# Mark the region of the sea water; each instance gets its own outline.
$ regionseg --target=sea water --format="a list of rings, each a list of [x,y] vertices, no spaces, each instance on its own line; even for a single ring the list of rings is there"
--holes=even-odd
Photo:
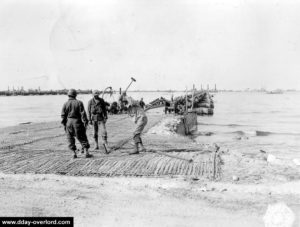
[[[245,152],[259,152],[262,150],[268,153],[274,153],[277,157],[284,158],[300,158],[300,93],[296,92],[289,92],[282,94],[268,94],[259,92],[255,93],[251,92],[233,92],[231,93],[218,93],[214,95],[215,105],[214,115],[211,117],[198,117],[198,132],[195,136],[196,141],[202,143],[216,143],[220,146],[226,147],[232,150],[239,150]]]
[[[214,116],[198,116],[198,130],[193,137],[194,141],[200,144],[207,144],[216,143],[220,146],[230,149],[253,152],[258,152],[261,150],[272,153],[283,158],[287,157],[300,158],[300,92],[288,92],[281,94],[268,94],[260,92],[221,92],[212,94],[215,103]],[[0,97],[0,103],[1,107],[0,116],[0,127],[11,126],[26,122],[42,122],[60,120],[60,114],[63,103],[67,100],[67,96],[63,95],[55,95],[51,96],[20,96]],[[134,98],[139,99],[143,97],[145,102],[147,103],[157,98],[163,97],[170,99],[173,93],[174,97],[185,94],[181,92],[169,93],[171,92],[129,92],[128,94]],[[84,101],[85,107],[92,95],[79,95],[78,99]],[[110,102],[117,101],[118,95],[109,96],[105,95],[105,99]]]

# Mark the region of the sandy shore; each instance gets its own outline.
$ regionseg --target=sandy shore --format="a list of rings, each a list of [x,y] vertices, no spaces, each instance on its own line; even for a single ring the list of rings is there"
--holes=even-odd
[[[74,216],[75,226],[264,226],[263,217],[268,205],[280,201],[289,205],[296,215],[300,217],[300,182],[285,183],[278,185],[240,185],[216,182],[194,181],[184,179],[156,178],[111,178],[77,177],[50,175],[10,175],[0,174],[0,197],[1,203],[0,210],[1,216]],[[298,218],[294,226],[300,226]]]

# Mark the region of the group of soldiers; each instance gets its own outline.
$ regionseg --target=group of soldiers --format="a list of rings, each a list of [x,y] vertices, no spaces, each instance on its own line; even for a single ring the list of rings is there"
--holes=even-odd
[[[123,114],[128,112],[128,108],[127,104],[128,104],[126,100],[122,100],[122,96],[120,96],[119,101],[119,102],[114,101],[110,106],[108,103],[106,103],[108,107],[109,106],[108,110],[110,114]],[[141,98],[141,100],[139,102],[140,107],[142,107],[144,109],[146,105],[145,104],[143,100],[143,98]],[[126,95],[126,92],[125,93]]]
[[[108,145],[107,136],[106,123],[108,118],[106,106],[106,102],[101,98],[99,96],[100,92],[97,90],[93,90],[93,98],[88,102],[87,115],[86,113],[82,101],[76,99],[77,93],[75,89],[70,89],[68,92],[69,99],[63,106],[61,115],[62,121],[67,137],[68,143],[68,147],[74,154],[73,158],[77,158],[75,139],[76,137],[82,146],[81,153],[85,153],[85,157],[88,158],[93,157],[89,152],[90,145],[87,136],[86,132],[88,125],[93,126],[93,137],[95,142],[95,146],[94,150],[99,150],[99,144],[98,137],[99,127],[103,143],[106,155],[110,153],[110,149]],[[143,104],[134,100],[126,95],[126,93],[122,93],[119,100],[122,104],[128,105],[128,114],[135,119],[133,120],[137,126],[133,133],[133,139],[135,146],[133,150],[128,154],[137,154],[141,151],[145,151],[141,137],[141,133],[146,125],[148,120],[143,107]]]

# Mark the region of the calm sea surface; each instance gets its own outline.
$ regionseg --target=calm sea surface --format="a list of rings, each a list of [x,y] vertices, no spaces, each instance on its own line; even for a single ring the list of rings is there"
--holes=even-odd
[[[272,152],[279,156],[300,158],[300,93],[294,92],[279,94],[274,94],[238,92],[214,94],[215,106],[214,115],[209,117],[198,117],[198,132],[194,139],[200,143],[217,143],[222,146],[237,150],[250,151],[263,149],[268,152]],[[0,103],[1,107],[0,116],[0,127],[12,126],[24,122],[43,122],[47,121],[60,120],[60,113],[63,103],[67,100],[67,96],[16,96],[14,97],[0,97]],[[172,94],[167,92],[142,92],[128,94],[137,99],[143,97],[146,103],[160,97],[170,98]],[[86,105],[91,96],[89,95],[79,95],[78,99],[83,101]],[[110,102],[118,99],[116,95],[110,97],[106,94],[105,99]],[[183,93],[174,93],[175,97]]]

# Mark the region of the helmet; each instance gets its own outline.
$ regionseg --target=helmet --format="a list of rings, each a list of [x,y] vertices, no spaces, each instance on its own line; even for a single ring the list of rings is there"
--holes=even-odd
[[[68,96],[72,97],[76,97],[77,95],[77,91],[74,89],[70,89],[68,92]]]
[[[101,94],[100,93],[99,90],[93,90],[92,93],[94,96],[97,95]]]

